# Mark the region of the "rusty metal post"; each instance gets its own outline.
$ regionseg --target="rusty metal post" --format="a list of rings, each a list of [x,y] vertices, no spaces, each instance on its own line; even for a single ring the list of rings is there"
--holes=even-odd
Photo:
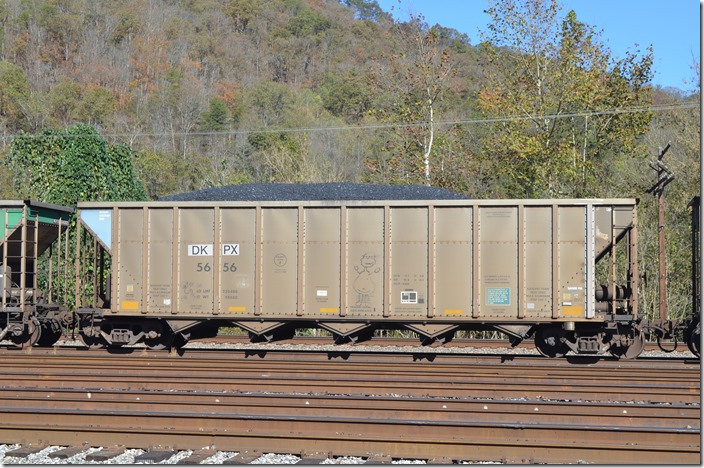
[[[640,279],[638,257],[638,214],[637,207],[634,207],[633,216],[633,226],[629,232],[629,251],[628,255],[629,261],[629,265],[628,269],[629,273],[629,279],[628,283],[631,290],[632,291],[636,292],[631,299],[632,312],[634,319],[638,318],[640,314],[640,309],[639,294],[637,293],[640,289],[639,283]]]
[[[98,241],[97,237],[93,237],[92,256],[92,276],[93,282],[92,286],[93,292],[93,296],[92,303],[93,307],[97,307],[99,295],[99,284],[101,279],[98,273],[99,269],[98,260]]]
[[[658,197],[658,205],[659,209],[658,222],[659,244],[659,314],[661,320],[667,320],[667,291],[666,268],[665,241],[665,212],[664,189],[666,184],[663,183],[657,193]],[[658,172],[658,181],[663,180],[665,169],[662,163],[663,158],[670,146],[669,143],[664,149],[660,149],[658,157]]]
[[[5,209],[4,212],[3,240],[2,259],[2,266],[1,270],[2,278],[2,294],[1,298],[2,302],[2,311],[6,309],[12,284],[11,279],[7,276],[9,272],[8,263],[9,239],[10,235],[9,218],[9,209]]]
[[[77,217],[76,227],[75,266],[75,274],[74,278],[75,284],[75,308],[78,309],[83,305],[83,299],[81,295],[83,284],[82,285],[81,266],[81,237],[82,233],[81,228],[81,223]]]
[[[63,295],[63,303],[68,305],[69,291],[69,271],[68,267],[69,263],[69,252],[70,248],[69,244],[70,238],[70,223],[65,232],[64,247],[63,279],[62,283]],[[77,225],[78,223],[78,217],[77,219]],[[57,298],[59,295],[57,292]]]
[[[27,239],[28,235],[27,231],[28,225],[29,207],[26,202],[22,210],[21,228],[20,261],[20,307],[23,314],[25,313],[26,299],[25,293],[27,286],[26,276],[27,274]]]
[[[33,302],[36,303],[39,290],[39,279],[38,270],[39,264],[38,259],[40,221],[40,214],[38,209],[34,216],[34,233],[33,244],[34,242],[32,259],[33,265],[33,273],[32,271],[33,279],[32,283],[33,291]]]
[[[659,249],[659,315],[661,320],[667,320],[667,291],[666,268],[665,241],[665,213],[664,190],[665,186],[674,180],[674,175],[663,162],[663,157],[670,147],[670,143],[668,143],[665,148],[659,148],[659,153],[656,161],[650,163],[651,168],[657,171],[657,182],[646,192],[655,194],[658,198],[658,206],[659,212],[658,219]]]
[[[701,285],[700,270],[701,266],[700,233],[700,196],[694,196],[688,205],[692,209],[691,222],[691,232],[692,254],[691,260],[692,266],[691,280],[692,282],[692,318],[695,320],[700,317],[700,299]]]
[[[665,239],[664,227],[665,219],[665,212],[663,192],[662,190],[658,192],[658,201],[659,209],[658,222],[659,244],[659,314],[661,320],[667,320],[667,291],[666,270]]]

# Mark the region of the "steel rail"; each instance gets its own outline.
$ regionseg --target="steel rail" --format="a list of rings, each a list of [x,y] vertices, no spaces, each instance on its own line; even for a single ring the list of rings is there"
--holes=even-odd
[[[249,358],[259,358],[276,359],[281,356],[294,358],[304,361],[315,361],[320,362],[341,360],[351,363],[378,361],[385,359],[400,364],[413,365],[418,362],[431,362],[438,366],[444,364],[467,365],[502,366],[521,365],[533,368],[553,368],[558,367],[565,371],[571,367],[621,369],[626,372],[633,369],[660,367],[664,369],[676,366],[697,371],[701,362],[695,358],[667,357],[640,358],[636,360],[619,360],[608,357],[586,356],[570,356],[558,359],[550,359],[534,355],[493,353],[488,354],[442,352],[432,348],[422,350],[414,349],[394,350],[389,348],[370,350],[363,347],[328,347],[309,349],[267,344],[259,345],[234,346],[230,348],[184,349],[177,352],[154,351],[139,347],[127,347],[105,350],[91,350],[73,347],[33,348],[26,350],[11,348],[5,350],[2,361],[18,360],[23,356],[67,357],[76,360],[83,358],[87,360],[119,357],[124,360],[150,358],[154,360],[170,360],[177,357],[192,359],[219,360],[226,363]]]
[[[0,441],[75,445],[83,443],[107,446],[197,448],[212,444],[221,450],[245,451],[264,450],[282,453],[321,452],[365,456],[382,453],[394,457],[430,459],[449,456],[452,460],[566,463],[698,463],[700,455],[700,387],[698,365],[684,361],[658,360],[647,362],[600,361],[576,365],[563,361],[520,359],[497,365],[496,357],[439,357],[433,361],[375,353],[351,354],[345,359],[330,360],[328,353],[275,352],[186,352],[183,356],[142,350],[131,353],[99,356],[86,351],[34,350],[5,354],[0,367]]]
[[[513,348],[508,339],[456,338],[446,343],[435,342],[424,347],[429,349],[466,348],[505,350]],[[418,346],[420,342],[419,337],[411,338],[374,337],[370,340],[358,342],[352,345],[360,348],[380,346],[397,347]],[[287,345],[308,345],[313,346],[330,345],[334,342],[332,336],[295,336],[295,337],[276,341],[273,343]],[[251,342],[249,335],[235,334],[222,334],[214,337],[201,338],[192,342],[197,343],[240,344],[246,344]],[[674,351],[689,352],[686,343],[664,340],[660,343],[665,350]],[[535,348],[533,339],[529,338],[519,343],[515,348],[532,352]],[[657,342],[647,341],[644,348],[645,351],[658,351],[662,349]]]
[[[699,461],[699,428],[624,427],[585,425],[578,421],[572,424],[456,421],[431,421],[423,419],[378,418],[371,414],[363,418],[347,418],[334,416],[210,414],[182,411],[169,413],[122,411],[61,411],[29,409],[2,410],[3,425],[0,429],[0,438],[5,439],[12,434],[19,434],[27,441],[51,440],[55,444],[76,444],[77,435],[90,444],[141,447],[145,444],[178,447],[214,446],[221,450],[240,451],[266,449],[278,453],[292,453],[320,450],[323,446],[328,453],[362,456],[372,453],[383,453],[395,457],[428,459],[445,456],[455,460],[494,460],[509,453],[514,457],[529,458],[537,462],[575,463],[582,460],[594,463],[694,463]]]
[[[475,375],[502,375],[512,370],[520,370],[525,379],[550,377],[554,379],[571,381],[576,378],[598,379],[602,381],[622,381],[626,376],[633,381],[651,382],[656,381],[670,382],[674,379],[683,379],[697,377],[700,368],[680,363],[641,365],[628,367],[594,366],[575,367],[567,366],[546,366],[524,362],[508,365],[494,366],[489,363],[476,362],[472,363],[453,362],[441,363],[415,363],[386,359],[377,359],[361,362],[322,361],[295,354],[269,356],[265,359],[236,356],[223,360],[216,357],[165,358],[150,356],[121,356],[117,357],[95,356],[89,357],[77,356],[16,356],[0,361],[2,372],[27,371],[28,367],[32,369],[45,368],[54,371],[66,370],[72,372],[78,369],[91,369],[109,365],[114,373],[123,370],[130,371],[135,367],[148,365],[151,370],[162,372],[175,368],[185,372],[192,370],[205,374],[221,375],[225,371],[280,372],[293,372],[291,361],[299,363],[296,369],[302,373],[324,370],[349,375],[356,373],[369,373],[373,366],[386,365],[385,375],[403,375],[413,372],[421,375],[426,373],[447,378],[465,378],[469,372]]]
[[[137,412],[156,411],[167,413],[180,411],[185,407],[198,414],[222,414],[227,413],[252,414],[269,413],[273,410],[290,417],[302,414],[315,416],[360,417],[363,412],[373,412],[376,418],[400,418],[442,421],[449,420],[484,422],[493,421],[520,423],[545,423],[568,424],[578,419],[585,425],[700,428],[700,406],[680,404],[657,405],[642,403],[630,404],[598,402],[558,402],[530,400],[466,400],[420,397],[412,398],[329,395],[235,394],[223,392],[186,392],[130,390],[118,391],[111,390],[47,389],[14,389],[0,389],[0,408],[4,410],[30,408],[46,410],[80,410],[123,411],[132,410]]]
[[[202,391],[212,389],[222,391],[255,392],[265,388],[271,393],[321,393],[363,395],[396,395],[462,398],[524,398],[554,400],[640,401],[659,403],[668,402],[694,404],[700,401],[699,389],[683,384],[671,387],[653,386],[607,386],[598,384],[573,386],[563,383],[538,382],[529,384],[518,382],[512,383],[505,380],[477,379],[470,383],[457,383],[431,382],[414,379],[391,379],[380,382],[367,383],[351,379],[347,381],[324,378],[258,378],[254,376],[240,376],[224,379],[188,378],[175,374],[154,378],[146,374],[129,378],[107,379],[100,380],[96,373],[73,379],[70,375],[58,375],[65,385],[82,386],[88,390],[96,388],[108,388],[113,389],[142,387],[155,392],[162,389]],[[44,378],[31,379],[18,376],[27,386],[42,386],[47,384]]]
[[[498,378],[508,376],[514,381],[510,371],[520,371],[521,380],[525,382],[550,380],[555,383],[576,383],[580,381],[597,381],[604,384],[620,383],[627,379],[630,384],[651,385],[697,380],[700,370],[684,367],[679,368],[655,366],[628,369],[618,368],[546,368],[522,365],[494,368],[483,365],[406,364],[402,363],[378,361],[363,363],[302,361],[298,359],[287,359],[275,358],[263,360],[233,360],[224,364],[218,360],[197,359],[155,360],[147,357],[123,359],[94,358],[89,360],[58,357],[49,358],[12,359],[0,364],[0,371],[5,375],[34,375],[38,373],[64,373],[79,377],[85,374],[92,374],[94,369],[108,368],[104,373],[135,375],[145,368],[152,375],[175,373],[186,375],[195,372],[206,378],[219,378],[231,373],[245,373],[256,378],[284,375],[301,376],[324,372],[330,378],[338,376],[345,378],[353,377],[368,378],[378,374],[380,366],[385,366],[384,378],[412,376],[437,379],[441,378],[448,382],[465,381],[469,378]]]
[[[72,385],[82,388],[108,388],[119,389],[140,387],[156,390],[165,388],[203,390],[256,391],[264,385],[271,393],[285,393],[294,388],[300,393],[319,392],[350,394],[379,395],[400,392],[410,395],[450,396],[455,398],[480,397],[502,398],[517,394],[524,398],[563,399],[597,399],[607,401],[639,401],[697,403],[700,395],[699,367],[681,364],[677,366],[654,363],[651,367],[640,364],[628,372],[620,361],[616,367],[575,367],[569,365],[533,368],[530,364],[503,366],[399,362],[389,359],[360,362],[304,360],[299,353],[263,358],[208,359],[201,354],[191,359],[151,353],[137,355],[105,357],[37,355],[33,353],[16,355],[0,364],[0,372],[6,382],[17,381],[28,387],[44,387],[58,380],[60,386]],[[379,376],[379,368],[384,368],[383,379]]]
[[[46,372],[37,375],[29,371],[22,373],[5,373],[3,380],[15,380],[28,387],[75,386],[88,389],[101,388],[119,389],[144,388],[154,391],[162,389],[204,391],[208,390],[250,392],[266,388],[269,393],[287,393],[293,391],[300,393],[318,393],[375,395],[398,394],[413,396],[425,395],[439,397],[446,396],[456,398],[536,398],[552,400],[648,401],[695,404],[700,401],[700,387],[691,381],[674,382],[666,386],[661,384],[620,382],[604,383],[587,380],[576,380],[572,383],[552,380],[548,377],[529,381],[523,375],[519,378],[508,376],[491,377],[466,375],[466,379],[449,381],[439,376],[417,376],[395,377],[385,375],[382,380],[378,372],[369,371],[366,376],[320,375],[273,375],[269,373],[235,373],[217,377],[200,374],[187,376],[177,371],[157,375],[150,371],[134,371],[130,373],[107,374],[89,370],[53,373],[51,382]]]

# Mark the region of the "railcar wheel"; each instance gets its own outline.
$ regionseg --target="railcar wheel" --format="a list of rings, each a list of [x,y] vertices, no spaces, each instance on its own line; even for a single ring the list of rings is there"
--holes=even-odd
[[[145,338],[144,343],[149,349],[154,350],[160,350],[171,349],[174,343],[174,334],[170,332],[165,331],[157,337],[153,338]]]
[[[60,338],[62,334],[61,330],[54,330],[50,328],[43,328],[40,337],[37,342],[37,346],[49,347],[54,345]]]
[[[176,348],[181,348],[185,346],[189,341],[191,336],[191,332],[178,332],[180,333],[176,333],[173,342],[173,347]]]
[[[690,327],[687,334],[687,345],[689,349],[695,356],[700,357],[701,335],[699,321]]]
[[[364,330],[359,332],[348,335],[342,335],[335,333],[332,334],[334,344],[338,345],[349,344],[355,344],[371,340],[373,336],[373,332],[370,330]]]
[[[642,331],[632,326],[630,331],[619,326],[618,331],[622,338],[619,342],[615,343],[609,348],[609,352],[615,357],[619,359],[623,359],[627,360],[634,359],[640,355],[644,348],[645,344],[645,338]]]
[[[153,321],[149,323],[142,342],[151,350],[160,350],[171,349],[174,345],[175,339],[175,335],[171,328],[164,321]]]
[[[432,345],[435,341],[435,338],[432,338],[426,335],[419,335],[419,338],[421,346],[428,346]]]
[[[22,349],[28,348],[37,343],[41,335],[41,327],[36,319],[32,318],[30,321],[24,324],[18,324],[11,332],[9,338],[14,345]]]
[[[78,335],[79,339],[84,345],[90,349],[102,349],[106,347],[107,343],[103,337],[99,335],[97,336],[88,336],[84,331],[80,331]]]
[[[52,346],[61,338],[62,332],[60,325],[57,322],[51,321],[41,323],[41,334],[37,342],[37,346],[43,346],[45,347]]]
[[[428,346],[432,345],[437,342],[441,345],[447,344],[453,340],[456,333],[453,331],[433,337],[430,337],[426,335],[419,335],[421,346]]]
[[[157,351],[164,349],[182,348],[187,345],[191,335],[190,333],[178,333],[166,332],[156,338],[148,338],[144,340],[144,344],[150,349]]]
[[[569,346],[565,342],[566,339],[565,332],[561,327],[543,327],[536,331],[534,339],[535,345],[540,354],[546,357],[556,358],[565,356],[570,350]]]

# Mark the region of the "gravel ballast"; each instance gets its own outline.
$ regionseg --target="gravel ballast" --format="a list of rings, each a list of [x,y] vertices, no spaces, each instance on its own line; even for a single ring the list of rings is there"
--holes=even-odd
[[[69,458],[51,458],[51,454],[67,447],[65,446],[50,446],[34,454],[21,458],[4,455],[8,452],[20,448],[20,444],[2,444],[0,448],[0,464],[5,465],[37,465],[60,464],[95,464],[128,465],[141,464],[137,458],[146,452],[140,449],[128,449],[118,456],[99,462],[86,460],[87,455],[100,451],[103,447],[91,447]],[[302,459],[296,455],[288,454],[265,453],[249,463],[255,465],[259,464],[272,465],[295,464]],[[220,465],[237,455],[237,452],[219,451],[201,463],[205,465]],[[324,460],[321,464],[363,464],[366,460],[361,457],[335,457]],[[176,453],[171,457],[157,464],[179,464],[191,454],[192,450],[184,450]],[[425,463],[425,460],[394,460],[393,464]]]

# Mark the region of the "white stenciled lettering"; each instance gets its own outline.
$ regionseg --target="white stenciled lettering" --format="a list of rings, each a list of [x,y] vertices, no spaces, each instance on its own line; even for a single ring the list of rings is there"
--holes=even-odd
[[[212,244],[193,244],[188,246],[188,256],[213,256],[213,248]]]
[[[222,252],[222,256],[238,256],[239,254],[239,244],[223,244],[221,254]]]

